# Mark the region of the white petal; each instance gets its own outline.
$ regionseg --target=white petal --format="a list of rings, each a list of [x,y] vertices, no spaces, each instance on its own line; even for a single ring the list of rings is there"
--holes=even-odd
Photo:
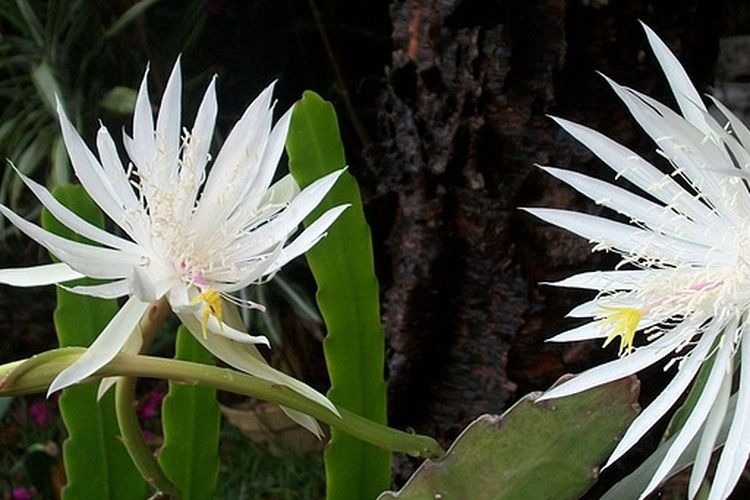
[[[631,424],[625,434],[621,439],[607,461],[605,468],[608,467],[623,455],[650,430],[653,426],[675,403],[687,388],[708,356],[722,325],[718,324],[713,324],[701,334],[701,338],[696,346],[680,366],[678,372],[657,398],[644,409]]]
[[[212,169],[206,181],[195,217],[196,225],[202,227],[210,221],[218,206],[231,209],[235,206],[236,197],[242,193],[238,190],[230,199],[222,200],[227,189],[232,183],[239,182],[235,178],[240,174],[255,176],[257,172],[257,163],[262,153],[257,147],[258,143],[265,145],[271,122],[271,113],[269,109],[271,104],[274,82],[265,89],[250,105],[231,131],[217,156]],[[240,171],[241,166],[244,171]]]
[[[129,292],[143,302],[154,302],[160,298],[156,286],[149,275],[139,266],[133,266],[127,278]]]
[[[550,167],[540,167],[545,171],[566,183],[598,204],[605,206],[629,217],[634,220],[645,223],[648,227],[656,231],[679,237],[688,237],[694,239],[698,239],[705,236],[705,229],[695,225],[692,221],[683,215],[676,213],[668,207],[659,205],[614,185],[576,172]]]
[[[732,383],[732,371],[727,371],[713,405],[705,422],[695,460],[690,477],[688,492],[690,498],[695,498],[703,482],[716,444],[717,438],[725,417],[728,405]]]
[[[286,240],[302,221],[322,200],[333,186],[345,169],[340,169],[317,180],[301,191],[299,195],[293,199],[289,206],[275,218],[238,241],[239,249],[232,257],[239,259],[255,255],[268,249],[279,242]]]
[[[135,223],[128,225],[129,232],[137,242],[145,240],[144,221],[143,208],[132,187],[121,162],[114,141],[106,128],[101,126],[97,134],[97,147],[105,175],[110,181],[113,189],[122,203],[126,212],[125,221],[135,217]]]
[[[579,326],[556,335],[546,340],[546,342],[565,342],[587,340],[607,337],[608,333],[602,321],[592,321]]]
[[[732,130],[744,149],[750,148],[750,131],[739,118],[717,99],[711,96],[708,96],[713,103],[728,120]],[[750,168],[750,165],[743,165],[743,168]]]
[[[39,184],[17,171],[22,180],[51,214],[68,228],[81,235],[91,240],[120,250],[127,251],[133,254],[139,254],[142,250],[134,243],[114,235],[86,221],[70,210],[61,203],[43,186]]]
[[[120,353],[136,355],[139,354],[143,346],[143,337],[139,328],[134,328],[132,332],[123,346],[120,350]],[[101,379],[100,383],[98,387],[96,398],[98,402],[116,382],[123,377],[106,377]]]
[[[271,274],[276,272],[285,264],[296,257],[304,253],[311,248],[321,239],[325,236],[325,232],[350,205],[341,205],[327,211],[319,217],[287,246],[283,248],[279,255],[272,264],[265,272],[265,274]]]
[[[273,128],[268,139],[262,159],[259,164],[257,174],[251,183],[249,183],[246,191],[241,197],[242,202],[238,209],[255,210],[260,204],[263,194],[268,189],[278,165],[284,149],[286,138],[291,120],[292,112],[293,108],[290,108],[279,120]]]
[[[161,102],[156,124],[156,131],[157,151],[161,159],[159,166],[160,172],[156,175],[161,175],[168,180],[177,175],[178,157],[180,146],[181,118],[181,85],[180,56],[174,65],[166,86]]]
[[[132,296],[116,314],[91,345],[79,359],[60,373],[53,381],[48,391],[48,396],[59,390],[82,381],[100,369],[115,357],[128,339],[131,333],[137,326],[140,319],[151,304],[142,302]]]
[[[64,289],[73,293],[107,299],[114,299],[128,295],[130,290],[128,280],[124,279],[107,283],[95,285],[82,285],[70,287],[59,285]]]
[[[119,198],[93,153],[89,150],[68,119],[58,101],[58,114],[64,142],[76,176],[88,194],[103,211],[112,220],[132,237],[127,226],[124,222],[126,214],[123,202]]]
[[[55,263],[30,267],[0,269],[0,283],[17,287],[30,287],[54,284],[77,279],[83,278],[84,275],[72,269],[65,263]]]
[[[681,174],[693,187],[704,195],[703,199],[710,204],[725,220],[732,221],[732,212],[725,206],[723,194],[714,177],[706,168],[708,165],[717,166],[725,159],[713,141],[704,141],[704,136],[673,111],[657,101],[632,89],[620,85],[605,76],[604,77],[643,129],[670,159],[674,165],[675,171]]]
[[[90,277],[105,279],[113,279],[125,277],[129,274],[131,267],[139,262],[140,258],[131,254],[117,250],[92,246],[68,240],[53,234],[20,217],[3,205],[0,205],[0,212],[4,215],[20,230],[46,248],[53,254],[72,268]]]
[[[547,391],[540,397],[538,401],[568,396],[632,374],[655,363],[672,352],[682,343],[686,340],[683,334],[692,327],[684,323],[648,345],[637,349],[632,353],[616,360],[594,367],[580,374],[568,381]]]
[[[651,258],[673,264],[686,263],[707,264],[710,248],[692,241],[670,237],[641,229],[604,218],[567,210],[543,208],[520,208],[539,218],[592,241],[614,249],[622,253]],[[713,252],[710,256],[711,262],[716,263],[722,255]],[[731,257],[727,256],[725,260]]]
[[[138,168],[140,174],[145,175],[150,177],[152,173],[152,163],[156,155],[156,143],[154,133],[154,127],[152,111],[149,99],[148,90],[148,80],[149,68],[147,68],[142,79],[137,96],[133,119],[133,131],[131,158]]]
[[[661,67],[667,78],[670,87],[684,117],[694,126],[707,134],[710,131],[701,114],[696,109],[696,105],[705,110],[700,97],[682,66],[668,47],[645,23],[641,22],[642,26],[646,33],[650,45]]]
[[[714,364],[699,398],[683,426],[678,433],[641,497],[644,498],[656,488],[666,478],[685,449],[704,423],[705,419],[715,402],[718,393],[725,378],[727,371],[732,371],[731,353],[732,355],[732,343],[730,338],[724,338],[716,356]]]
[[[628,290],[639,289],[648,281],[657,279],[661,270],[651,269],[646,269],[642,270],[597,271],[580,273],[555,282],[544,282],[541,284],[552,286],[607,291]]]
[[[177,314],[183,323],[200,343],[217,357],[234,368],[267,381],[287,387],[307,398],[312,400],[339,416],[339,413],[335,406],[323,395],[301,382],[269,366],[252,345],[238,343],[219,335],[210,335],[203,339],[200,322],[191,314]]]
[[[267,270],[276,260],[282,251],[283,243],[278,243],[276,247],[263,257],[260,261],[254,262],[243,268],[238,272],[234,272],[227,277],[228,285],[217,287],[220,291],[229,293],[242,289],[258,281],[264,276],[268,274]]]
[[[576,123],[556,117],[550,117],[555,121],[566,131],[590,150],[620,176],[631,182],[666,205],[670,206],[694,220],[706,224],[717,221],[717,217],[704,205],[672,179],[669,175],[665,174],[632,151],[594,130]]]
[[[602,309],[601,304],[598,298],[596,298],[589,301],[583,303],[576,306],[567,313],[565,317],[580,318],[586,318],[593,317],[599,315],[603,312]]]
[[[708,500],[723,500],[729,496],[744,470],[750,451],[750,361],[750,340],[746,326],[743,326],[743,331],[740,349],[740,377],[739,388],[737,392],[737,406],[729,428],[729,433],[714,476]]]

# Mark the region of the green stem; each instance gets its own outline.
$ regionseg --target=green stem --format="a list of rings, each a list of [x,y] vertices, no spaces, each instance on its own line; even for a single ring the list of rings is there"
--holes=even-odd
[[[135,392],[137,377],[133,376],[118,377],[116,385],[115,406],[118,424],[123,442],[136,467],[144,478],[159,492],[163,492],[171,497],[178,498],[179,492],[172,482],[166,476],[145,440],[137,417],[135,397]],[[138,324],[138,329],[142,339],[144,348],[150,344],[167,315],[170,309],[164,299],[151,307]]]
[[[163,492],[171,497],[178,498],[179,494],[178,490],[166,476],[145,440],[138,421],[134,399],[137,377],[122,377],[116,384],[115,406],[118,424],[123,441],[136,467],[144,478],[150,484],[159,492]]]
[[[434,439],[429,437],[400,431],[371,421],[339,407],[340,417],[326,408],[285,387],[233,370],[183,361],[139,355],[118,354],[112,361],[89,380],[96,380],[105,376],[126,376],[160,378],[190,384],[207,386],[268,401],[300,411],[364,441],[388,450],[435,459],[444,456],[444,451]],[[86,350],[81,348],[65,348],[44,353],[45,363],[36,362],[36,366],[24,371],[20,376],[7,375],[15,369],[24,370],[24,364],[12,363],[0,366],[0,379],[10,383],[0,383],[0,396],[25,394],[44,391],[57,374],[76,360]]]

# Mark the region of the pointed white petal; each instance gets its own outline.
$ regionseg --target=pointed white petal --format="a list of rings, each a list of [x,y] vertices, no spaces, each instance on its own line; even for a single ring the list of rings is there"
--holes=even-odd
[[[120,353],[136,355],[139,354],[143,346],[143,338],[139,328],[134,328],[124,345],[120,350]],[[106,377],[101,379],[97,392],[97,400],[98,402],[116,382],[123,377]]]
[[[744,149],[750,148],[750,131],[741,120],[717,99],[711,96],[708,96],[713,103],[728,120],[732,130]],[[743,168],[750,168],[750,165],[743,165]]]
[[[279,255],[272,264],[265,272],[265,274],[271,274],[276,272],[288,262],[298,256],[303,254],[317,243],[321,239],[325,236],[325,232],[350,205],[346,204],[330,209],[323,214],[318,218],[290,244],[283,248]]]
[[[66,226],[77,233],[91,240],[117,249],[135,254],[141,253],[140,248],[134,243],[114,235],[86,221],[70,210],[61,203],[43,186],[39,184],[17,171],[22,180],[49,212],[57,219]]]
[[[72,269],[66,263],[56,263],[22,268],[12,268],[0,269],[0,283],[17,287],[30,287],[55,284],[82,278],[84,275]]]
[[[293,108],[290,108],[279,120],[273,128],[268,139],[263,155],[258,167],[258,171],[252,182],[248,184],[246,191],[241,197],[241,203],[237,210],[255,210],[260,204],[262,200],[262,196],[268,189],[278,165],[283,152],[291,118]]]
[[[688,492],[689,498],[695,498],[703,482],[716,444],[717,438],[724,420],[728,406],[732,383],[732,371],[727,371],[723,382],[717,395],[714,403],[705,422],[695,460],[690,477]]]
[[[670,409],[684,392],[692,381],[708,355],[713,345],[722,325],[712,324],[707,330],[702,333],[699,342],[679,368],[678,372],[659,396],[640,413],[630,426],[608,459],[605,468],[609,466],[621,457]]]
[[[726,208],[723,196],[714,176],[705,168],[709,165],[720,165],[724,158],[713,141],[704,141],[705,136],[670,109],[657,101],[632,89],[620,85],[605,76],[604,77],[643,129],[654,141],[674,165],[675,171],[683,176],[693,188],[704,195],[703,199],[711,205],[723,219],[732,222],[732,212]]]
[[[645,23],[641,22],[642,26],[646,33],[650,45],[666,77],[683,115],[691,124],[705,133],[710,133],[702,115],[696,111],[696,105],[700,106],[705,110],[700,97],[682,66],[668,47]]]
[[[589,301],[583,303],[576,306],[567,313],[565,317],[580,318],[587,318],[596,316],[602,314],[602,309],[601,304],[599,300],[595,298]]]
[[[293,199],[289,206],[274,219],[239,240],[238,250],[232,257],[240,259],[265,251],[279,242],[286,240],[308,214],[318,205],[333,186],[345,169],[340,169],[317,180],[301,191],[299,195]]]
[[[238,343],[219,335],[210,335],[203,339],[200,322],[194,315],[178,313],[179,318],[201,344],[218,358],[233,367],[244,372],[270,382],[288,387],[303,396],[323,406],[339,416],[339,413],[335,406],[324,396],[300,381],[269,366],[252,345]]]
[[[20,217],[3,205],[0,205],[0,212],[8,218],[16,227],[45,248],[76,271],[90,277],[105,279],[113,279],[125,277],[129,274],[131,267],[139,262],[141,258],[131,254],[117,250],[92,246],[68,240],[53,234]]]
[[[616,360],[597,366],[582,373],[570,380],[545,392],[538,401],[568,396],[632,374],[655,363],[672,352],[686,340],[684,334],[690,328],[684,323],[648,345],[637,349],[632,353]]]
[[[242,191],[237,190],[233,199],[222,200],[228,187],[238,180],[234,179],[240,174],[240,167],[245,168],[243,174],[254,176],[257,172],[257,163],[262,153],[258,146],[264,146],[270,130],[271,118],[271,113],[269,109],[271,105],[274,82],[265,89],[248,107],[228,136],[215,160],[212,170],[207,178],[196,214],[196,225],[201,227],[211,219],[212,215],[220,205],[231,210],[236,206],[236,197],[240,195]]]
[[[737,392],[737,406],[729,428],[729,433],[714,476],[708,500],[723,500],[729,496],[744,470],[750,451],[750,361],[750,339],[748,335],[747,324],[743,328],[740,350],[740,377],[739,388]]]
[[[645,269],[641,270],[597,271],[580,273],[555,282],[543,282],[542,284],[551,286],[560,287],[576,288],[605,291],[630,290],[641,288],[645,282],[656,279],[662,270],[650,269]]]
[[[611,248],[622,253],[655,259],[671,264],[688,263],[706,264],[709,256],[710,247],[691,241],[667,236],[644,230],[604,218],[567,210],[543,208],[520,208],[545,221],[558,226],[601,245],[605,248]],[[711,254],[711,261],[716,263],[721,256],[717,254]]]
[[[152,163],[156,155],[156,143],[154,133],[154,127],[152,111],[149,99],[148,90],[148,80],[149,68],[147,68],[142,79],[137,96],[133,119],[133,132],[131,158],[138,168],[140,174],[151,177],[152,171]]]
[[[59,102],[57,109],[64,142],[76,176],[86,191],[105,214],[132,237],[134,236],[128,232],[129,228],[124,224],[125,216],[125,210],[124,205],[117,195],[109,180],[93,154],[87,147],[66,116]]]
[[[64,289],[73,293],[107,299],[113,299],[125,296],[129,294],[129,285],[128,280],[125,279],[97,285],[82,285],[70,287],[59,285]]]
[[[177,173],[177,162],[180,146],[181,118],[181,94],[182,80],[180,66],[180,56],[174,65],[166,86],[161,102],[156,124],[156,141],[157,151],[161,160],[159,167],[162,171],[158,174],[167,179],[172,179]]]
[[[662,206],[609,183],[576,172],[550,167],[540,167],[545,171],[566,183],[595,202],[614,210],[646,225],[653,230],[677,237],[699,238],[705,235],[705,230],[683,215],[677,213],[668,207]]]
[[[731,372],[732,368],[731,353],[732,355],[732,343],[730,338],[724,338],[716,356],[714,364],[699,398],[683,426],[678,432],[673,442],[642,495],[642,499],[653,491],[666,478],[685,449],[704,423],[709,412],[716,401],[717,396],[727,372]]]
[[[632,151],[594,130],[579,124],[560,118],[552,117],[562,128],[589,149],[616,173],[634,184],[666,205],[670,206],[697,222],[708,224],[717,220],[714,214],[691,194],[684,189],[673,179],[669,175],[665,174]]]
[[[130,297],[81,357],[75,362],[60,373],[53,381],[48,391],[48,396],[56,391],[77,383],[87,378],[105,365],[115,357],[128,339],[131,333],[137,326],[139,321],[150,305],[149,303],[140,302],[136,297]]]
[[[563,342],[578,341],[602,338],[607,337],[608,333],[602,321],[593,321],[566,331],[556,335],[546,340],[546,342]]]
[[[130,217],[137,213],[137,221],[141,222],[143,208],[132,187],[121,162],[114,141],[106,128],[101,126],[97,134],[97,147],[102,166],[106,177],[110,180],[113,189],[123,204],[126,212],[126,220]],[[141,241],[144,232],[140,230],[141,223],[133,228],[133,236],[136,241]]]

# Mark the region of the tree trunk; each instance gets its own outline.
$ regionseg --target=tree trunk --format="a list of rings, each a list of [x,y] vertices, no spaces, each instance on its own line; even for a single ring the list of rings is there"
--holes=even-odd
[[[375,225],[388,235],[380,250],[387,263],[380,275],[384,292],[384,320],[390,349],[389,368],[390,420],[394,426],[415,428],[449,443],[465,425],[483,412],[500,413],[527,391],[545,389],[565,372],[577,372],[614,355],[595,342],[558,345],[544,344],[544,339],[570,326],[564,313],[588,295],[541,286],[539,282],[557,279],[581,270],[613,266],[619,259],[611,254],[591,254],[589,242],[527,216],[517,207],[542,206],[572,208],[595,214],[602,210],[535,168],[535,163],[563,166],[611,180],[612,176],[592,155],[559,130],[546,114],[560,115],[599,130],[648,157],[653,147],[595,70],[600,70],[616,80],[671,104],[667,86],[648,48],[638,18],[650,24],[677,53],[700,90],[705,90],[712,77],[722,25],[720,2],[604,1],[534,0],[529,2],[464,0],[399,0],[391,3],[393,53],[380,103],[380,141],[366,152],[368,175],[364,182],[376,194],[370,205]],[[659,367],[642,376],[644,403],[660,390]],[[405,459],[395,465],[400,480],[412,471],[414,463]],[[636,460],[648,455],[648,449],[636,453]]]

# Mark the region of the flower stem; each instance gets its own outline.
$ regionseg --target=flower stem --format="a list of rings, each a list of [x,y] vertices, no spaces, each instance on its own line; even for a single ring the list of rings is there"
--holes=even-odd
[[[138,421],[134,402],[135,386],[137,381],[137,377],[121,377],[116,384],[115,406],[118,424],[121,434],[122,440],[136,467],[146,481],[158,491],[175,498],[179,496],[178,490],[166,476],[143,437],[143,434]]]
[[[116,383],[115,406],[117,420],[123,442],[136,467],[144,478],[159,492],[175,498],[179,496],[178,488],[168,479],[145,440],[139,424],[136,410],[135,393],[137,376],[124,376],[118,378]],[[139,323],[138,329],[143,341],[143,347],[150,345],[159,328],[169,312],[168,304],[163,300],[150,307]]]
[[[388,450],[435,459],[444,456],[444,451],[433,438],[397,430],[371,421],[339,407],[340,417],[325,407],[289,389],[234,370],[184,361],[139,355],[118,354],[112,361],[89,380],[95,380],[104,376],[129,376],[167,379],[188,384],[201,385],[261,399],[300,411],[364,441]],[[32,359],[37,359],[32,368],[24,369],[24,363],[17,362],[0,366],[0,382],[0,396],[17,395],[44,391],[57,374],[77,359],[86,349],[66,348],[47,352]],[[20,376],[13,376],[14,369],[24,371]],[[45,363],[40,362],[39,356],[44,356]]]

